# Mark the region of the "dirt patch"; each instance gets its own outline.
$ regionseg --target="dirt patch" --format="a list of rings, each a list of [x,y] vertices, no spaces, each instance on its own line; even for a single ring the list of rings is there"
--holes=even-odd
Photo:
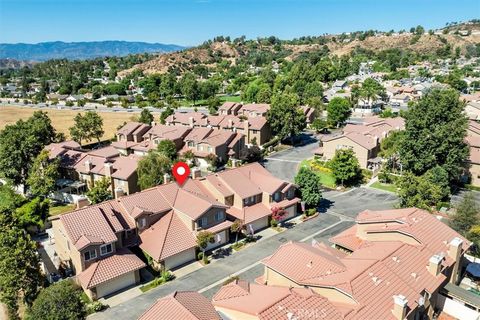
[[[102,139],[111,139],[115,134],[117,130],[117,127],[125,122],[131,121],[133,114],[122,112],[99,112],[99,115],[103,118],[104,122],[103,126],[105,133]],[[69,134],[69,128],[75,124],[73,120],[76,114],[83,111],[63,110],[57,110],[47,109],[45,110],[52,121],[53,125],[58,132],[63,132],[68,138]],[[0,106],[0,130],[4,128],[6,125],[15,123],[18,119],[28,119],[34,112],[40,109],[33,109],[9,106]]]

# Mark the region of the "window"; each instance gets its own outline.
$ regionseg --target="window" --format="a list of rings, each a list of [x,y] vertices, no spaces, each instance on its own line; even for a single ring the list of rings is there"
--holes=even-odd
[[[199,227],[203,227],[207,225],[208,223],[207,217],[203,217],[198,221]]]
[[[218,221],[216,222],[223,220],[224,217],[223,212],[224,211],[219,211],[215,213],[215,221]]]
[[[189,147],[193,147],[194,146],[194,142],[193,141],[189,141],[188,144]]]
[[[106,245],[101,245],[100,248],[100,255],[102,256],[112,252],[113,248],[112,250],[112,244],[104,244]]]
[[[88,261],[96,258],[97,254],[96,256],[96,250],[90,250],[85,252],[84,253],[84,257],[85,261]]]
[[[274,200],[277,202],[281,200],[281,196],[280,192],[276,192],[275,194],[274,192]]]
[[[212,152],[213,148],[212,150],[212,147],[209,146],[208,149],[209,152]]]
[[[144,228],[146,225],[146,220],[145,218],[141,218],[138,222],[139,228]]]

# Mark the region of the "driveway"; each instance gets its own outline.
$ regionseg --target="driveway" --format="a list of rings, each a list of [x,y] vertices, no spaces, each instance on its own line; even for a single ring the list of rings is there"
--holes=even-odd
[[[267,170],[280,179],[292,182],[298,170],[298,167],[301,161],[313,157],[313,151],[319,147],[319,142],[316,136],[304,134],[304,138],[302,140],[304,144],[293,148],[275,153],[264,159],[264,165]]]
[[[361,188],[342,193],[333,191],[323,194],[327,198],[321,204],[319,216],[273,236],[230,256],[177,279],[171,282],[151,290],[141,295],[102,312],[91,315],[88,319],[136,319],[159,298],[167,295],[175,291],[188,290],[198,291],[210,298],[215,293],[225,280],[232,276],[238,275],[240,278],[252,281],[264,272],[260,261],[270,255],[282,244],[288,241],[302,241],[306,242],[314,240],[321,241],[328,241],[328,238],[346,229],[354,224],[354,217],[361,211],[367,208],[374,209],[385,209],[392,208],[396,200],[394,195],[375,190]]]

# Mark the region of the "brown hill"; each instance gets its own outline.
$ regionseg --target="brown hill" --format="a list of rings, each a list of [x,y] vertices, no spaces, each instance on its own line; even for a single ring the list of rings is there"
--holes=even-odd
[[[326,44],[333,55],[341,56],[350,53],[358,47],[370,50],[378,51],[397,48],[412,50],[419,53],[433,53],[438,49],[444,47],[446,42],[454,49],[459,46],[464,54],[468,45],[476,44],[480,43],[480,26],[478,25],[469,25],[470,34],[466,35],[454,34],[452,31],[448,34],[439,33],[431,35],[426,33],[415,40],[416,36],[410,33],[396,34],[388,36],[384,34],[368,37],[363,41],[356,39],[349,42],[331,41],[334,36],[328,36],[329,40]],[[224,60],[228,60],[235,65],[236,59],[247,54],[250,46],[238,45],[232,43],[222,42],[214,42],[210,44],[188,49],[183,51],[165,54],[160,55],[153,59],[144,63],[137,65],[130,69],[120,72],[120,76],[128,74],[135,69],[140,69],[146,74],[163,73],[167,72],[170,68],[177,68],[181,73],[192,68],[192,63],[196,64],[200,63],[210,67],[215,67],[217,59],[216,58],[220,57]],[[292,53],[285,58],[288,60],[294,60],[300,53],[318,50],[324,46],[319,44],[284,44],[283,47]],[[255,50],[263,51],[273,51],[275,47],[258,43]]]

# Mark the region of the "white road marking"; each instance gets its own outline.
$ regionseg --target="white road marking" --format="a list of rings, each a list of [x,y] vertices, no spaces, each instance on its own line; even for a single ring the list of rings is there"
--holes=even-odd
[[[197,292],[202,293],[211,289],[223,283],[227,280],[231,278],[239,275],[261,264],[261,260],[255,263],[233,273],[229,276],[219,280],[203,288]],[[300,240],[300,242],[304,242],[328,230],[329,229],[334,227],[345,221],[341,216],[339,221],[312,234],[304,238],[305,239]]]

